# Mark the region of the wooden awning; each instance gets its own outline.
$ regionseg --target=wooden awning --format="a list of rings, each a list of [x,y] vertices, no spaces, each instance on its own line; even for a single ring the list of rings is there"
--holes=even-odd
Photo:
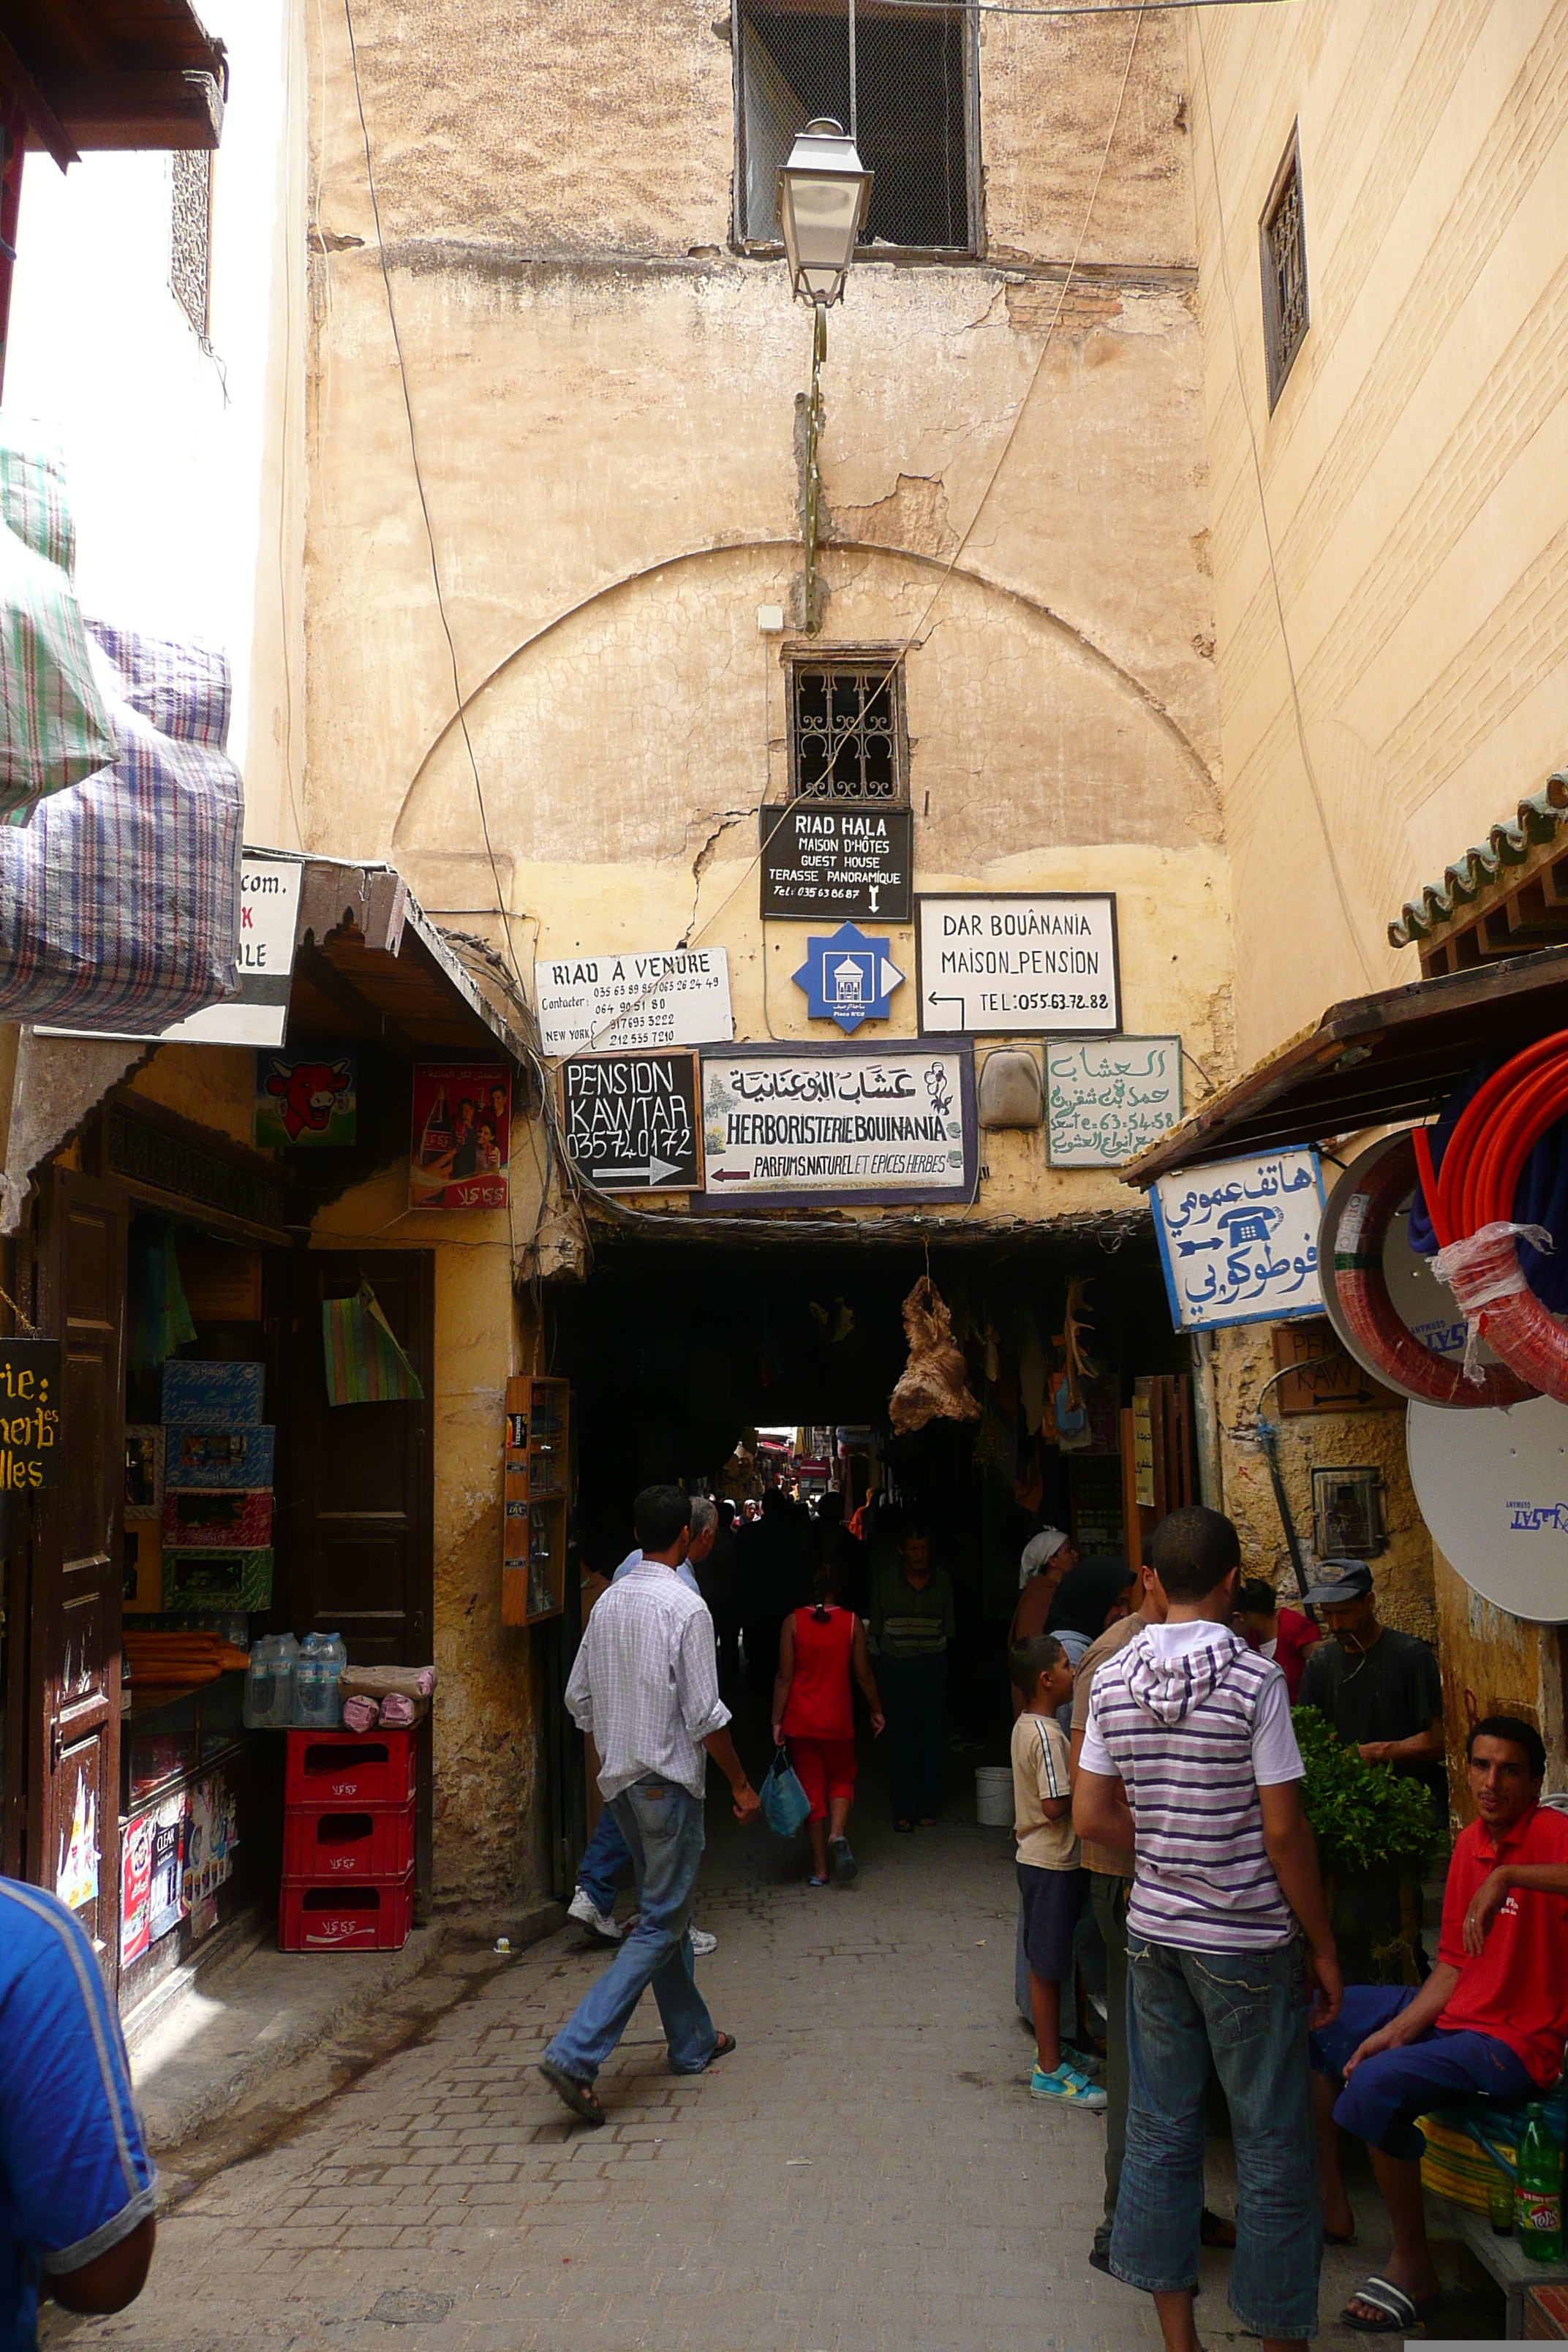
[[[29,144],[44,149],[63,167],[87,151],[132,149],[216,149],[228,86],[225,45],[205,30],[189,0],[0,0],[0,82],[27,116]]]
[[[1555,948],[1342,1003],[1204,1103],[1123,1169],[1124,1181],[1145,1188],[1159,1176],[1190,1166],[1348,1136],[1371,1128],[1424,1120],[1438,1110],[1475,1064],[1490,1055],[1506,1055],[1568,1024],[1568,949]]]

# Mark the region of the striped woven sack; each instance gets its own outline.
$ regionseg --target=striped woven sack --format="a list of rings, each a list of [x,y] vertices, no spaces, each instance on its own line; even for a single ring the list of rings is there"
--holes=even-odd
[[[25,825],[40,799],[79,782],[111,762],[116,753],[113,724],[91,662],[88,636],[71,583],[76,542],[60,456],[35,429],[10,417],[0,417],[0,822]]]
[[[406,1355],[395,1337],[368,1282],[363,1282],[357,1296],[323,1301],[321,1308],[327,1401],[330,1406],[423,1398],[424,1390]]]

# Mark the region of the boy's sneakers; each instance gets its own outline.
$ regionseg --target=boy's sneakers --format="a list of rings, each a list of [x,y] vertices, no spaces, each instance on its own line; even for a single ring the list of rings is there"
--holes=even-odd
[[[1064,2038],[1060,2042],[1061,2063],[1098,2082],[1103,2079],[1103,2063],[1097,2054]]]
[[[1107,2094],[1086,2075],[1064,2061],[1054,2073],[1047,2074],[1037,2064],[1032,2073],[1029,2087],[1033,2097],[1090,2111],[1103,2110],[1107,2105]]]

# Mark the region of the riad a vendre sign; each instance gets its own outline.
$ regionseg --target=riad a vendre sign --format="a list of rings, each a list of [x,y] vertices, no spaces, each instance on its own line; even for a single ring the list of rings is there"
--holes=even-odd
[[[0,1493],[14,1493],[57,1486],[61,1479],[59,1388],[61,1351],[58,1339],[0,1339]]]

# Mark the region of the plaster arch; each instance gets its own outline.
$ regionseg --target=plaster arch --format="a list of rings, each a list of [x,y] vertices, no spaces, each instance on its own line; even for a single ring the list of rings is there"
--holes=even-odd
[[[662,862],[689,856],[691,843],[788,789],[777,639],[758,635],[757,604],[789,602],[801,558],[796,541],[762,541],[684,551],[611,583],[545,625],[500,662],[463,705],[494,845],[520,864]],[[921,817],[921,864],[950,873],[982,866],[1008,848],[1129,843],[1183,848],[1222,837],[1215,779],[1190,739],[1139,678],[1039,600],[915,550],[837,541],[824,552],[828,599],[821,647],[900,645],[921,625],[939,574],[943,592],[910,655],[906,677],[913,803]],[[432,742],[407,788],[392,830],[395,854],[459,855],[474,842],[473,777],[456,715]]]

